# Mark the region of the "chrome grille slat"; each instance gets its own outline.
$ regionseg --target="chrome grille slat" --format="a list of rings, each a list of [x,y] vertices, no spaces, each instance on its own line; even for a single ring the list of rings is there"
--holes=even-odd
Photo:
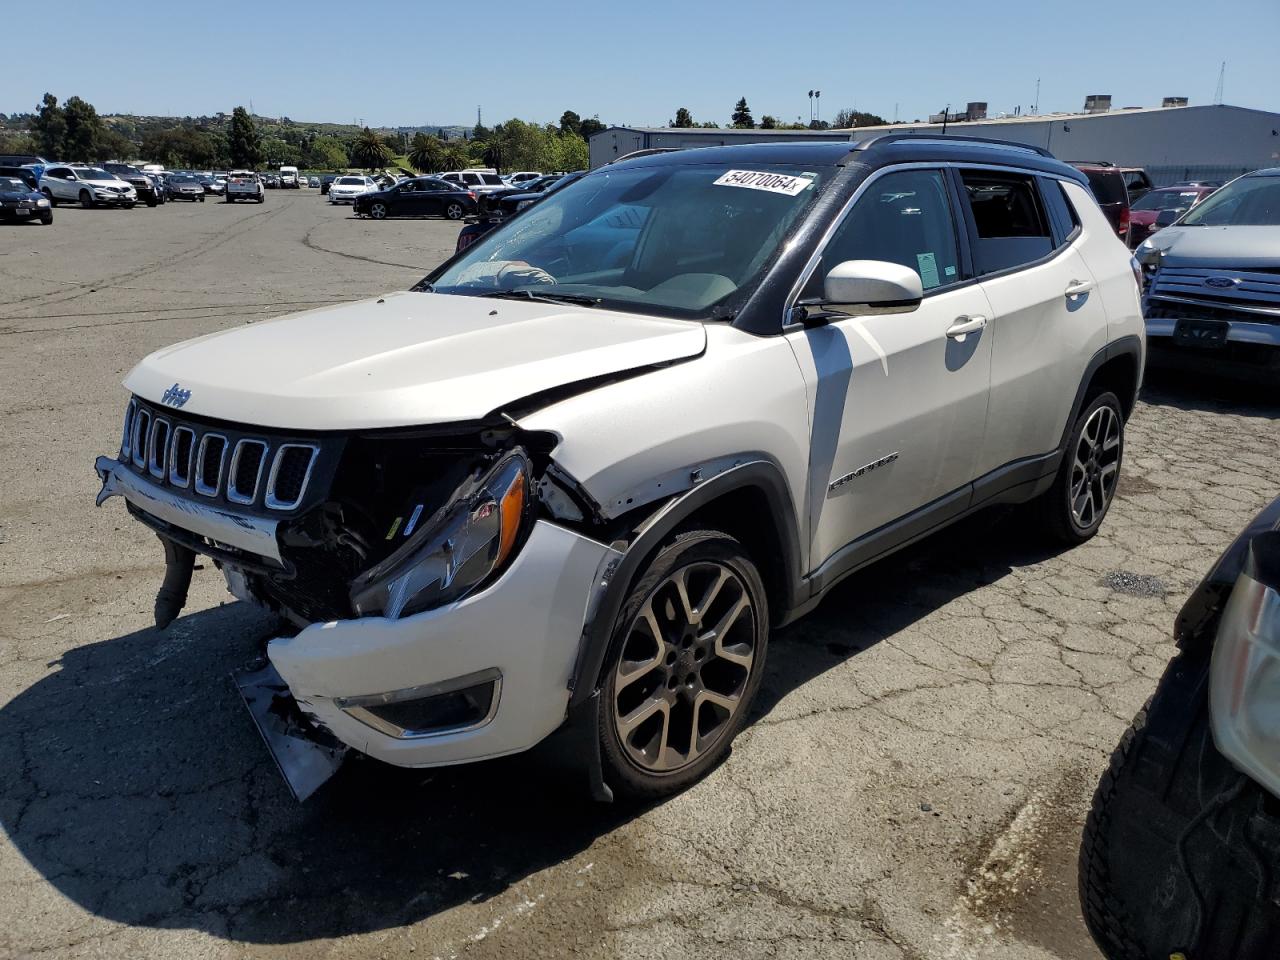
[[[278,447],[273,458],[264,500],[265,506],[271,509],[289,510],[294,508],[300,503],[309,483],[312,470],[319,452],[319,447],[313,444],[285,443]],[[303,476],[298,488],[296,497],[282,499],[276,493],[281,470],[289,451],[300,450],[309,452]]]
[[[155,418],[152,424],[147,449],[148,472],[158,479],[163,479],[166,472],[168,460],[168,447],[171,436],[171,426],[168,420],[164,418]]]
[[[236,443],[227,476],[226,489],[227,499],[236,503],[248,505],[255,501],[262,478],[263,469],[266,463],[267,444],[262,440],[241,439]],[[249,451],[256,448],[258,452],[258,462],[254,471],[252,487],[246,492],[240,484],[239,470],[242,457],[254,455]]]
[[[134,420],[137,409],[137,401],[131,399],[126,408],[121,445],[121,459],[131,459],[132,453],[132,447]]]
[[[195,477],[195,492],[208,497],[216,497],[219,493],[226,456],[227,438],[220,433],[208,432],[201,439],[196,460]],[[207,455],[211,444],[216,444],[218,448],[217,466],[211,479],[206,468]]]
[[[143,468],[146,462],[145,457],[149,438],[150,428],[152,418],[150,412],[144,409],[139,409],[135,415],[131,458],[134,465],[139,468]]]
[[[192,459],[196,449],[195,433],[192,428],[185,426],[179,426],[173,430],[168,476],[169,484],[186,489],[191,483]],[[183,451],[183,437],[188,437],[184,456]]]

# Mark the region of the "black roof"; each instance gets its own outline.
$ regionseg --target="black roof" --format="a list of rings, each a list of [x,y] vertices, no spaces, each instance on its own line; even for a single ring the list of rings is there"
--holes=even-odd
[[[1087,180],[1081,172],[1054,157],[1046,149],[1005,141],[970,137],[921,134],[887,134],[852,142],[812,141],[766,142],[684,149],[617,162],[627,166],[661,166],[673,164],[788,164],[829,166],[861,163],[873,168],[898,163],[938,161],[1011,165],[1052,174],[1086,184]]]

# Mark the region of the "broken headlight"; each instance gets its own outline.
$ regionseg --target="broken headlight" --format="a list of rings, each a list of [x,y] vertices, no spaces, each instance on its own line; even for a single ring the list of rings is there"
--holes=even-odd
[[[516,451],[502,458],[490,471],[460,487],[449,504],[443,508],[399,550],[352,582],[351,602],[359,615],[379,615],[394,619],[459,600],[499,570],[513,554],[525,525],[531,490],[529,461],[522,451]]]

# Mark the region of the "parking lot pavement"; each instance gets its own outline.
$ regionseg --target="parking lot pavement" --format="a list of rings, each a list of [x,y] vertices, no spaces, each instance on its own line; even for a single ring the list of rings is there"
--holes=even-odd
[[[269,194],[264,206],[186,205],[112,212],[59,208],[53,227],[0,227],[0,765],[0,957],[647,957],[1096,958],[1075,907],[1075,856],[1083,813],[1110,751],[1171,655],[1170,630],[1178,606],[1222,548],[1275,491],[1276,405],[1165,381],[1148,390],[1131,423],[1120,495],[1098,538],[1075,551],[1047,553],[1022,538],[1018,513],[985,514],[852,578],[805,621],[775,635],[761,703],[728,761],[688,793],[647,809],[594,805],[525,758],[422,774],[356,762],[303,807],[291,801],[228,678],[272,628],[267,619],[229,598],[211,564],[198,573],[186,614],[164,633],[147,625],[163,566],[159,544],[115,502],[95,511],[93,457],[113,448],[126,396],[118,382],[143,353],[183,338],[408,285],[451,251],[458,226],[436,221],[359,222],[308,191]]]

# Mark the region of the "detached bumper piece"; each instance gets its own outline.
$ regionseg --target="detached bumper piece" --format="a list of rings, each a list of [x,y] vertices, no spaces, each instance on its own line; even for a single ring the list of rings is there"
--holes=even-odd
[[[349,749],[308,719],[273,666],[267,664],[263,669],[233,673],[233,678],[255,724],[279,770],[297,801],[303,802],[338,771]]]

